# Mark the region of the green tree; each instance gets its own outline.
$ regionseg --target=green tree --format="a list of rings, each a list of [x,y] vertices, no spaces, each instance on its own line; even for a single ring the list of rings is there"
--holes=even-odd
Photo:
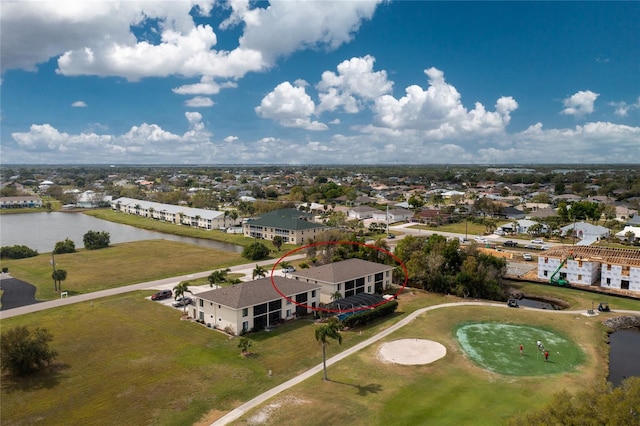
[[[189,289],[189,282],[187,281],[186,281],[178,283],[173,289],[174,293],[174,299],[178,301],[178,298],[184,298],[186,293],[189,293],[193,295],[193,294]],[[186,314],[186,310],[187,304],[183,302],[183,313]]]
[[[277,235],[278,236],[274,236],[272,242],[275,248],[276,248],[279,252],[284,242],[283,238],[281,236]]]
[[[332,321],[327,323],[316,328],[315,332],[315,336],[316,340],[320,343],[322,348],[323,364],[323,369],[324,375],[323,380],[328,382],[326,363],[326,347],[329,343],[329,339],[336,340],[340,345],[342,341],[342,336],[340,333],[340,328],[339,323]]]
[[[252,279],[254,279],[257,277],[256,276],[260,278],[265,278],[267,274],[267,270],[262,266],[256,264],[256,266],[253,271],[252,274]]]
[[[238,343],[238,347],[241,351],[242,356],[243,355],[247,355],[248,352],[250,347],[252,346],[252,342],[249,338],[245,337],[241,337]]]
[[[84,246],[87,250],[91,250],[105,248],[109,246],[110,242],[110,234],[105,231],[97,231],[89,230],[83,237]]]
[[[415,209],[422,207],[425,203],[424,199],[419,195],[415,194],[411,195],[407,203]]]
[[[252,243],[244,248],[242,254],[243,257],[249,260],[257,260],[265,258],[269,253],[269,249],[265,245],[261,243],[256,241],[257,242]]]
[[[67,271],[62,269],[55,269],[52,273],[52,278],[54,281],[54,290],[57,291],[61,291],[61,282],[65,280],[67,277]]]
[[[50,364],[57,357],[57,352],[49,348],[49,344],[53,339],[52,335],[46,328],[40,328],[30,329],[25,326],[17,326],[2,333],[0,344],[2,355],[0,358],[1,369],[16,377],[23,377],[32,374]]]
[[[73,253],[77,251],[76,250],[74,241],[68,238],[67,237],[64,241],[60,241],[56,243],[53,253],[55,254]]]
[[[213,271],[208,277],[208,280],[210,284],[211,287],[216,286],[217,286],[221,283],[227,281],[227,275],[230,271],[231,270],[227,268],[225,269]]]
[[[342,298],[342,293],[340,291],[336,291],[330,295],[332,301],[336,301]]]

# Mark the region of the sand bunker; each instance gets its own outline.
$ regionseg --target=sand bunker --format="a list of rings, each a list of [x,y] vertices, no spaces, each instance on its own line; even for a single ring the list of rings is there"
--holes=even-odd
[[[406,365],[419,365],[432,363],[446,355],[446,348],[440,343],[428,340],[420,339],[399,339],[382,345],[378,352],[379,356],[383,361]]]

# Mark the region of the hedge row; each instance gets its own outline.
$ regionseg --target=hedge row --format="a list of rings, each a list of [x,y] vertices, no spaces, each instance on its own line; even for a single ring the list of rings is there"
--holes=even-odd
[[[363,325],[378,318],[392,314],[396,310],[398,306],[398,302],[395,300],[393,300],[377,307],[373,309],[352,315],[348,317],[343,320],[343,325],[346,327],[354,327],[358,326]]]

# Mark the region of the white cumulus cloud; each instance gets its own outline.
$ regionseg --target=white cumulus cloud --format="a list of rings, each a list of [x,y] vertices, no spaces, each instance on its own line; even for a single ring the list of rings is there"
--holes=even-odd
[[[594,111],[594,103],[599,96],[600,95],[589,90],[584,91],[580,91],[569,97],[564,99],[562,104],[566,107],[561,112],[561,114],[570,115],[577,117],[581,117],[590,114]]]
[[[263,98],[260,105],[254,109],[260,117],[272,119],[278,121],[282,126],[289,127],[301,128],[309,130],[327,130],[326,124],[315,121],[311,121],[310,117],[315,111],[315,105],[312,99],[306,92],[305,87],[296,87],[287,82],[283,82]]]
[[[196,96],[196,97],[189,99],[185,101],[185,106],[196,108],[199,107],[210,107],[214,105],[214,103],[212,99],[207,97],[200,96]]]
[[[87,104],[83,101],[74,101],[71,105],[72,107],[76,107],[83,108],[87,107]]]

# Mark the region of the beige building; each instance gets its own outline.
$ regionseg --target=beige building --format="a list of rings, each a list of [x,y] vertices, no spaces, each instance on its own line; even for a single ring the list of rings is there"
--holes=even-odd
[[[282,237],[284,243],[301,245],[309,242],[328,228],[321,224],[312,221],[312,216],[295,209],[282,209],[267,213],[258,218],[246,221],[243,225],[243,236],[260,239],[271,240],[276,236]]]
[[[272,276],[278,290],[275,289],[270,278],[264,278],[198,293],[194,295],[194,304],[188,308],[188,313],[191,318],[203,321],[208,325],[236,335],[250,331],[267,329],[281,322],[310,313],[318,306],[320,286],[277,276]]]
[[[340,293],[340,299],[363,293],[369,294],[380,293],[392,284],[392,271],[396,267],[354,258],[307,269],[303,269],[290,273],[291,277],[296,280],[321,286],[320,295],[320,302],[328,303],[337,298],[337,294]]]

